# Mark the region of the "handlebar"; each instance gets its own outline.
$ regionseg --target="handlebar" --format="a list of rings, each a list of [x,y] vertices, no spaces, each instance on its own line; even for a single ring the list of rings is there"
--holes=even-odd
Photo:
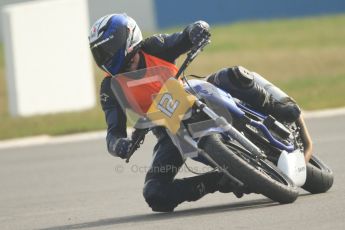
[[[180,79],[180,76],[182,73],[189,65],[195,58],[203,49],[203,48],[211,42],[209,38],[208,36],[208,38],[204,38],[200,43],[191,49],[187,55],[186,59],[184,61],[175,77],[176,79]]]

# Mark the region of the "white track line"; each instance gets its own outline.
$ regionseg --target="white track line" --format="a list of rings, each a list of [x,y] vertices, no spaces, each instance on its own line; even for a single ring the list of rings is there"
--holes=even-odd
[[[83,141],[101,139],[105,141],[106,133],[105,131],[99,131],[97,132],[92,132],[76,134],[59,136],[54,136],[44,135],[15,139],[0,141],[0,150],[4,149],[24,147],[41,145],[50,144],[69,143]],[[306,119],[319,118],[331,117],[345,115],[345,106],[344,108],[330,109],[326,110],[312,111],[303,111],[303,114]],[[131,131],[129,129],[129,134]]]
[[[345,115],[345,107],[341,108],[339,108],[323,110],[315,111],[304,111],[303,113],[305,118],[307,119],[318,118],[331,117]]]
[[[25,147],[43,145],[50,144],[69,143],[83,141],[100,139],[104,139],[105,140],[106,135],[105,131],[100,131],[102,132],[92,132],[76,134],[67,135],[59,136],[55,136],[43,135],[23,138],[13,139],[8,140],[0,141],[0,150],[3,149]]]

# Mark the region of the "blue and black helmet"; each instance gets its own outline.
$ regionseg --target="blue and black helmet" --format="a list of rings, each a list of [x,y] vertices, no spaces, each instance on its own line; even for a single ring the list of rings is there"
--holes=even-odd
[[[112,75],[116,75],[121,69],[125,63],[125,58],[135,47],[141,43],[142,39],[142,35],[139,27],[133,19],[125,14],[110,14],[112,15],[107,15],[97,20],[92,27],[89,37],[90,48],[96,63],[99,67]]]

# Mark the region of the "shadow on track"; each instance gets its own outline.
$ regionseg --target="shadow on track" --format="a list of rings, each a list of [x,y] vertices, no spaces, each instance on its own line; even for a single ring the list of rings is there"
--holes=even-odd
[[[233,204],[226,204],[206,207],[196,208],[186,210],[176,211],[169,213],[155,213],[127,216],[102,219],[95,221],[88,222],[76,224],[58,226],[46,228],[40,230],[62,230],[79,229],[96,227],[116,225],[130,223],[135,223],[155,221],[167,219],[184,218],[190,216],[199,216],[217,213],[224,212],[229,212],[243,210],[255,209],[268,207],[278,205],[280,204],[268,199],[261,199],[259,200],[254,200],[241,202]]]

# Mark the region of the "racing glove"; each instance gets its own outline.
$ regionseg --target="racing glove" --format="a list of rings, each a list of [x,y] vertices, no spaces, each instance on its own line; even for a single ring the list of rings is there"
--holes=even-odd
[[[211,35],[209,31],[209,25],[207,22],[203,21],[198,21],[191,25],[191,26],[189,30],[189,38],[193,45],[193,46],[197,45],[204,39],[208,39],[210,36]]]
[[[112,154],[113,155],[117,156],[123,159],[125,159],[127,156],[132,145],[132,141],[130,139],[126,138],[118,138],[113,142],[111,146],[110,151]]]

